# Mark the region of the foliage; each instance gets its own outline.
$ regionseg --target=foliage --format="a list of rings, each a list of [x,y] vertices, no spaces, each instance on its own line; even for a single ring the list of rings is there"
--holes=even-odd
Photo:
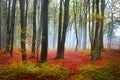
[[[80,69],[80,74],[77,76],[75,76],[71,79],[74,80],[120,80],[119,75],[120,77],[120,60],[112,60],[114,61],[109,61],[103,66],[98,67],[92,66],[87,66]]]
[[[5,80],[35,80],[33,79],[37,80],[44,79],[49,79],[51,78],[61,80],[62,78],[62,80],[66,78],[67,78],[69,72],[68,71],[68,70],[63,68],[59,66],[52,66],[45,64],[41,64],[38,66],[39,65],[25,64],[18,64],[14,63],[13,65],[7,66],[6,67],[0,66],[0,79]]]

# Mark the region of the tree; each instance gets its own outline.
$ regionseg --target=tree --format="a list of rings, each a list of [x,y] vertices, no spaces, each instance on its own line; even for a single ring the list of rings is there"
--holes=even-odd
[[[33,32],[32,45],[32,51],[31,58],[34,58],[35,56],[35,49],[36,37],[36,12],[37,0],[34,0],[34,4],[33,17]]]
[[[101,49],[102,49],[101,42],[102,42],[101,34],[103,36],[102,31],[101,31],[103,26],[101,26],[101,19],[102,19],[102,15],[99,13],[99,0],[96,0],[95,3],[96,4],[96,14],[95,13],[93,17],[94,17],[96,23],[95,23],[95,29],[93,30],[93,37],[91,38],[91,64],[93,65],[94,64],[94,61],[95,59],[101,59]],[[94,2],[94,1],[93,1]],[[94,5],[93,6],[94,6]],[[94,16],[95,16],[95,17]]]
[[[2,18],[1,14],[2,8],[1,9],[2,5],[1,7],[2,3],[2,0],[0,0],[0,51],[1,49],[1,31],[2,27],[1,29],[2,23]]]
[[[60,44],[58,48],[58,52],[56,56],[56,59],[64,59],[64,53],[65,45],[66,33],[68,25],[69,19],[69,0],[65,0],[64,9],[64,17],[63,28],[61,38],[60,40]],[[61,34],[61,33],[60,32],[60,34]]]
[[[10,34],[9,34],[11,39],[10,40],[11,44],[9,45],[11,45],[10,50],[10,57],[14,56],[13,55],[14,42],[14,33],[15,21],[15,17],[16,5],[16,1],[18,0],[13,0],[12,8],[11,21],[11,25]]]
[[[103,31],[104,23],[104,19],[103,17],[101,20],[101,27],[100,32],[101,36],[100,34],[101,42],[101,51],[104,47],[103,40]],[[101,0],[101,14],[104,18],[105,7],[105,0]]]
[[[7,33],[6,38],[6,46],[5,53],[9,52],[10,50],[11,45],[10,44],[10,36],[11,38],[10,33],[10,23],[11,19],[10,21],[11,10],[10,12],[11,8],[11,0],[9,0],[8,3],[7,18],[6,19],[7,28],[6,35]]]
[[[87,21],[83,21],[85,22],[82,24],[84,24],[83,29],[83,50],[87,49],[86,48],[87,42]],[[88,19],[87,18],[87,10],[88,6],[87,8],[88,2],[88,0],[84,0],[84,20]]]
[[[58,34],[58,41],[57,50],[57,54],[55,58],[56,59],[58,59],[60,55],[59,53],[60,51],[60,46],[61,42],[60,44],[61,40],[61,36],[62,24],[62,0],[60,0],[60,6],[59,19],[59,24],[58,31],[59,29]]]
[[[41,53],[41,58],[40,62],[46,62],[47,60],[48,44],[48,8],[49,0],[43,0],[42,5],[42,9],[41,13],[42,23],[41,22],[42,30],[42,40]]]
[[[36,40],[37,40],[36,45],[36,54],[37,58],[36,60],[38,63],[38,56],[40,49],[41,39],[42,29],[41,25],[42,21],[41,11],[42,3],[43,0],[38,0],[37,4],[38,2],[38,28]]]
[[[78,38],[77,25],[77,0],[73,0],[73,5],[74,17],[74,22],[75,28],[76,40],[76,45],[75,49],[77,52],[78,48],[78,44],[79,42]]]
[[[22,29],[21,36],[21,47],[22,57],[22,61],[25,62],[26,62],[26,25],[25,21],[26,23],[25,19],[26,21],[25,16],[25,0],[19,0],[20,4],[20,14],[21,16],[20,17],[21,21],[20,19],[21,23],[21,31]]]

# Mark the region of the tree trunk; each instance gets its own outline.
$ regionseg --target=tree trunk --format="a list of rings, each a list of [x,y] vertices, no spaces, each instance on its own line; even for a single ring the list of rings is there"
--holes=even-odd
[[[18,0],[13,0],[12,10],[11,19],[11,31],[10,29],[11,40],[10,38],[11,42],[10,40],[11,44],[10,43],[11,46],[10,53],[10,57],[13,57],[13,53],[14,43],[14,33],[15,21],[15,17],[16,5],[16,1]]]
[[[22,57],[22,61],[25,62],[26,62],[27,58],[26,60],[26,25],[25,21],[26,23],[25,17],[25,13],[24,15],[25,11],[25,0],[19,0],[20,2],[20,13],[21,17],[20,15],[21,19],[21,31],[22,29],[21,36],[21,47]]]
[[[11,17],[10,19],[11,15],[10,17],[11,13],[11,10],[10,12],[11,8],[11,0],[9,0],[9,6],[8,4],[9,8],[8,6],[7,18],[6,22],[7,26],[7,30],[6,35],[7,33],[6,38],[6,46],[5,53],[9,52],[10,50],[11,45],[10,44],[11,35],[9,34],[11,34],[10,31],[10,23],[11,19],[10,21]]]
[[[94,43],[92,44],[91,45],[91,65],[95,64],[94,63],[94,60],[97,59],[101,58],[101,55],[98,55],[102,53],[101,52],[100,46],[101,48],[100,41],[101,43],[100,34],[101,36],[100,31],[100,27],[101,29],[100,23],[100,19],[97,18],[96,21],[95,34],[95,35],[92,42]],[[100,14],[99,13],[99,0],[96,0],[96,15]]]
[[[60,0],[60,8],[59,17],[59,21],[58,34],[58,41],[57,50],[57,54],[55,58],[55,59],[59,59],[60,55],[59,53],[60,51],[61,42],[60,44],[61,40],[61,36],[62,26],[62,0]]]
[[[42,1],[44,0],[38,0],[37,4],[38,2],[38,15],[39,13],[38,17],[39,15],[38,20],[38,28],[37,35],[36,40],[37,38],[36,49],[37,49],[36,51],[36,55],[37,59],[36,57],[36,62],[39,62],[38,58],[39,56],[40,47],[41,41],[41,37],[42,31],[41,24],[42,20],[41,13]]]
[[[61,50],[57,53],[60,55],[56,58],[59,59],[64,59],[64,53],[65,45],[66,33],[68,25],[69,17],[69,0],[65,0],[64,14],[64,18],[63,27],[62,37],[61,38],[59,50]]]
[[[111,48],[112,43],[113,31],[113,12],[111,15],[111,21],[112,19],[111,24],[109,27],[108,40],[108,48]]]
[[[33,32],[32,45],[32,51],[31,58],[34,58],[35,56],[35,49],[36,37],[36,10],[37,0],[34,0],[34,5],[33,18]]]
[[[77,13],[77,0],[75,3],[75,0],[73,0],[73,7],[74,15],[74,19],[75,23],[73,24],[75,24],[74,28],[75,26],[75,30],[76,40],[76,45],[75,49],[77,52],[78,48],[78,44],[79,46],[78,42],[79,42],[78,38],[77,25],[76,15]]]
[[[49,0],[43,0],[42,11],[41,12],[41,16],[42,20],[43,20],[41,24],[42,26],[42,40],[41,53],[41,61],[39,62],[46,62],[47,60],[48,44],[48,8]]]
[[[85,50],[87,45],[87,22],[88,21],[84,21],[83,32],[83,50]],[[84,19],[86,20],[87,18],[87,2],[88,1],[84,0],[85,5],[84,6]]]
[[[1,30],[2,28],[1,29],[2,25],[2,12],[1,14],[2,10],[2,6],[1,5],[2,5],[2,1],[0,0],[0,50],[2,49],[1,44],[1,32],[2,34]]]
[[[101,0],[101,13],[103,17],[101,21],[101,29],[100,34],[101,34],[100,36],[101,40],[101,44],[100,42],[101,46],[101,50],[103,50],[104,46],[103,41],[103,32],[104,22],[104,18],[105,6],[105,0]]]
[[[55,10],[54,17],[54,23],[53,21],[54,25],[53,38],[53,48],[55,48],[56,47],[55,43],[56,45],[56,18],[55,20],[56,16],[56,12]]]

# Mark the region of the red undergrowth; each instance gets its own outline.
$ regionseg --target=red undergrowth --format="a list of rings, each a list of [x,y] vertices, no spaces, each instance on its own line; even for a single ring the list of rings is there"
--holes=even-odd
[[[64,60],[54,60],[54,59],[56,55],[56,51],[55,50],[52,50],[48,51],[48,58],[47,63],[51,65],[62,65],[60,66],[68,68],[71,73],[72,74],[76,74],[80,71],[78,71],[80,67],[87,65],[89,65],[90,61],[90,54],[85,54],[81,52],[77,52],[70,50],[65,51]],[[0,53],[0,64],[3,65],[8,65],[12,63],[17,62],[17,63],[21,62],[21,54],[15,51],[14,54],[13,58],[11,58],[10,59],[9,54],[3,54],[1,50]],[[102,54],[102,58],[101,60],[97,60],[95,61],[95,65],[98,66],[102,65],[105,61],[111,59],[120,58],[120,53],[104,53]],[[27,61],[32,63],[36,63],[36,58],[32,59],[28,58],[30,57],[30,51],[27,51]]]

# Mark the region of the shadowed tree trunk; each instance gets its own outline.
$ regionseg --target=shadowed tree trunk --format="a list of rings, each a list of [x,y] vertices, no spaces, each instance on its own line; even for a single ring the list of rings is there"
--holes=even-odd
[[[57,58],[61,55],[59,53],[60,51],[60,46],[61,36],[62,24],[62,0],[60,0],[60,8],[59,17],[59,21],[58,34],[58,41],[57,50],[57,54],[55,58],[55,59],[59,59]]]
[[[84,21],[83,25],[84,23],[83,30],[83,50],[85,50],[87,46],[87,21]],[[88,4],[87,0],[84,0],[84,19],[87,20],[87,2]]]
[[[34,58],[35,56],[35,49],[36,37],[36,12],[37,0],[34,0],[34,5],[33,18],[33,32],[32,45],[32,51],[31,58]]]
[[[100,37],[100,26],[101,28],[100,23],[100,19],[97,18],[96,20],[95,31],[94,37],[93,37],[91,45],[91,63],[89,64],[94,65],[94,60],[97,59],[98,59],[98,55],[101,54],[100,45],[101,40]],[[96,0],[95,4],[96,2],[96,15],[99,15],[99,0]],[[94,1],[93,0],[93,2],[94,2]],[[94,5],[93,4],[93,6],[94,6]],[[100,57],[100,56],[99,55],[99,57]]]
[[[26,25],[25,21],[26,23],[25,14],[25,0],[19,0],[20,4],[20,12],[21,26],[21,31],[22,29],[21,36],[21,47],[22,57],[22,61],[25,62],[26,62],[27,58],[26,60]]]
[[[64,53],[65,45],[66,33],[68,25],[69,19],[69,0],[65,0],[64,9],[64,18],[63,27],[62,36],[60,41],[59,50],[57,54],[56,59],[64,59]],[[60,34],[61,34],[61,33],[60,32]]]
[[[7,18],[6,22],[7,26],[7,28],[6,32],[7,30],[6,35],[7,33],[6,38],[6,46],[5,53],[9,52],[10,50],[11,45],[10,44],[10,23],[11,19],[10,21],[11,10],[10,12],[11,8],[11,0],[9,0],[8,3],[9,4],[8,7]]]
[[[14,43],[14,32],[15,22],[15,18],[16,6],[16,1],[18,0],[13,0],[12,10],[11,19],[11,25],[10,34],[8,34],[12,37],[10,37],[11,39],[10,40],[11,44],[9,45],[11,45],[10,50],[10,57],[13,57],[13,53]]]
[[[40,62],[42,62],[42,63],[47,61],[48,45],[48,8],[49,0],[43,0],[42,5],[42,9],[41,13],[42,23],[41,22],[42,30],[42,40],[41,53],[41,58]]]
[[[42,30],[41,26],[42,20],[41,12],[42,2],[44,0],[38,0],[37,4],[38,2],[38,15],[39,13],[38,18],[38,28],[37,35],[36,40],[37,38],[36,46],[36,50],[37,48],[36,53],[37,59],[36,57],[36,62],[39,62],[38,58],[39,56],[40,47],[41,43],[41,38]]]
[[[1,14],[2,10],[2,6],[1,6],[2,4],[2,0],[0,0],[0,51],[2,49],[1,44],[1,31],[2,27],[1,29],[2,25],[2,15]]]
[[[57,12],[57,7],[54,3],[55,7],[54,5],[54,9],[53,12],[54,10],[53,15],[53,19],[54,17],[53,22],[54,26],[53,24],[54,27],[52,28],[54,28],[53,33],[53,48],[57,47],[56,46],[56,29],[57,31],[56,27],[57,29],[56,24],[56,20],[57,14],[56,16]]]
[[[103,17],[101,21],[101,32],[100,30],[101,36],[100,34],[101,42],[101,51],[104,47],[103,40],[103,32],[104,22],[104,18],[105,6],[105,0],[101,0],[101,14]]]
[[[108,48],[111,48],[113,35],[113,26],[114,28],[113,21],[113,11],[111,14],[111,22],[109,27],[108,38]]]
[[[75,26],[75,31],[76,41],[76,45],[75,49],[77,52],[78,48],[78,44],[79,46],[78,42],[79,42],[78,38],[77,25],[77,0],[73,0],[73,5],[74,17],[74,26],[75,24],[74,28]]]

